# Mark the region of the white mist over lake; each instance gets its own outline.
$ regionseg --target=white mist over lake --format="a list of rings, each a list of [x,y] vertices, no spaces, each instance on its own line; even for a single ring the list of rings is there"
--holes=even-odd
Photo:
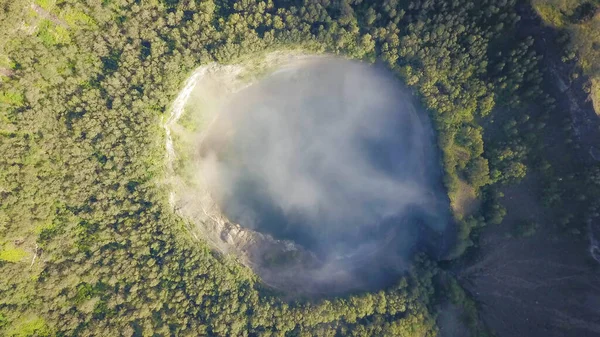
[[[326,291],[331,288],[364,289],[385,285],[410,265],[411,254],[417,249],[427,249],[435,254],[445,249],[443,234],[450,220],[447,197],[441,183],[441,171],[433,134],[425,112],[417,110],[414,98],[393,76],[376,66],[332,58],[317,58],[311,61],[288,65],[233,94],[213,106],[215,119],[197,140],[193,153],[194,167],[213,200],[228,221],[279,240],[293,242],[315,256],[310,263],[294,261],[294,256],[283,259],[265,258],[261,261],[251,261],[262,278],[276,284],[279,277]],[[192,112],[195,107],[192,101],[188,107]],[[198,108],[206,109],[206,104],[199,104]],[[193,207],[193,198],[186,203]]]

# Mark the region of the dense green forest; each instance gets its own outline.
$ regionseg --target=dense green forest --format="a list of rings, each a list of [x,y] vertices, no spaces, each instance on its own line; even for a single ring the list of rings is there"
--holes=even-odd
[[[151,1],[121,0],[14,0],[0,3],[0,314],[0,335],[11,336],[172,336],[436,336],[435,316],[439,302],[449,300],[464,307],[472,330],[483,335],[486,330],[477,324],[474,305],[451,277],[427,257],[419,254],[411,271],[390,289],[335,298],[289,302],[264,289],[254,274],[230,257],[218,255],[186,234],[186,221],[174,215],[158,182],[164,174],[164,142],[162,124],[170,104],[184,80],[196,66],[212,62],[231,63],[248,54],[294,49],[317,53],[326,52],[374,62],[380,60],[412,87],[432,116],[443,155],[446,185],[459,229],[459,241],[448,259],[458,258],[477,243],[477,231],[484,226],[500,223],[505,212],[498,187],[521,180],[531,170],[542,171],[547,182],[544,198],[551,207],[582,194],[575,212],[563,214],[565,230],[578,234],[586,230],[582,218],[593,205],[600,187],[599,168],[579,165],[573,176],[564,175],[543,157],[543,131],[555,102],[546,92],[534,39],[520,32],[516,0],[375,0],[266,0],[159,0]],[[526,224],[517,235],[529,235],[536,225]]]

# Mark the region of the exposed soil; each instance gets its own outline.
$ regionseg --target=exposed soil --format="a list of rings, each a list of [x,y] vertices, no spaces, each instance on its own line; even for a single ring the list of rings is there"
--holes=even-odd
[[[1,68],[0,66],[0,75],[4,76],[9,77],[13,75],[13,71],[11,69],[5,68]]]
[[[32,2],[31,7],[38,15],[39,15],[43,18],[44,18],[51,21],[55,24],[61,26],[65,28],[69,28],[69,25],[64,21],[54,14],[45,10],[45,9],[38,5]]]
[[[480,314],[485,323],[499,336],[600,336],[600,269],[596,262],[588,255],[588,240],[558,232],[553,225],[554,221],[535,199],[536,190],[534,177],[530,177],[518,186],[506,188],[503,202],[509,213],[502,225],[488,228],[482,235],[480,241],[481,250],[477,261],[459,273],[459,279],[480,305]],[[527,238],[514,238],[507,235],[511,225],[525,218],[532,218],[541,223],[541,228],[534,236]]]

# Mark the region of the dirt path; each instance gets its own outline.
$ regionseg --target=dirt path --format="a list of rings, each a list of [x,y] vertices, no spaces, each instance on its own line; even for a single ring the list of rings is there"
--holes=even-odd
[[[64,28],[69,28],[69,25],[64,21],[54,14],[47,11],[45,9],[38,5],[32,2],[31,7],[39,16],[43,18],[51,21],[57,25],[61,26]]]
[[[13,75],[13,71],[11,69],[5,68],[0,68],[0,75],[2,75],[8,77],[12,76]]]

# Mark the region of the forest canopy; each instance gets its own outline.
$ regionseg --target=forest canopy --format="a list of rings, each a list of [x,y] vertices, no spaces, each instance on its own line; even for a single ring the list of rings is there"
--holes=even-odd
[[[256,275],[233,259],[216,253],[188,234],[188,222],[174,214],[157,182],[164,176],[164,132],[162,128],[166,113],[184,80],[196,67],[213,62],[230,65],[249,55],[278,50],[301,50],[308,53],[329,53],[372,62],[381,62],[410,86],[432,117],[443,159],[445,185],[451,201],[460,240],[447,259],[457,258],[477,243],[477,229],[501,222],[505,213],[497,186],[521,180],[530,169],[530,153],[542,142],[532,130],[544,129],[544,112],[521,113],[527,102],[538,101],[546,112],[554,109],[554,101],[544,90],[533,38],[516,32],[520,19],[515,0],[318,1],[132,0],[77,1],[73,0],[17,0],[0,3],[0,275],[0,336],[172,335],[221,336],[435,336],[439,330],[436,321],[440,300],[463,306],[469,319],[476,320],[474,305],[432,258],[418,254],[410,271],[389,288],[340,297],[290,302],[264,288]],[[549,206],[572,194],[555,180],[547,187]],[[583,230],[577,214],[565,217],[565,229]],[[585,188],[598,190],[600,181],[591,179]],[[473,322],[472,331],[485,335],[485,329]],[[488,132],[491,118],[503,126]],[[553,175],[550,163],[537,165]],[[594,204],[592,198],[583,201],[582,209]],[[516,114],[500,114],[512,107]]]

